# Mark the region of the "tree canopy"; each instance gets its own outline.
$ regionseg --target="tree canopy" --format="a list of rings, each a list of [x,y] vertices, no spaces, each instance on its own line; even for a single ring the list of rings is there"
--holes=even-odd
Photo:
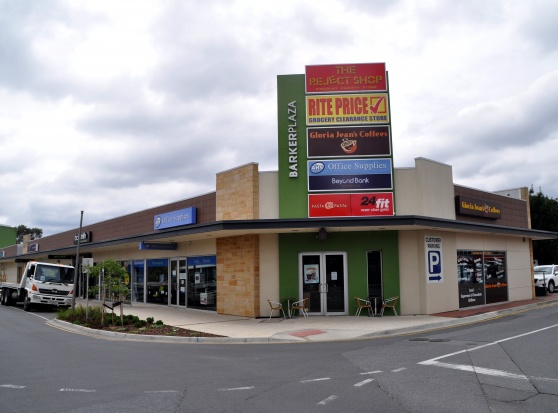
[[[30,234],[31,236],[31,240],[37,239],[41,238],[43,234],[43,230],[40,228],[30,228],[24,225],[20,225],[17,227],[16,238],[16,243],[20,244],[24,241],[23,240],[24,235]]]
[[[558,232],[558,200],[547,197],[543,194],[541,188],[536,194],[531,186],[530,196],[531,228],[548,231]],[[533,259],[540,264],[554,264],[558,263],[558,240],[539,240],[533,242]]]

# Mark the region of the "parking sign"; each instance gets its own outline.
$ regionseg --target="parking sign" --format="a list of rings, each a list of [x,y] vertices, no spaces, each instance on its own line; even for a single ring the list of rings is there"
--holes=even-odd
[[[428,283],[438,283],[443,282],[442,253],[442,237],[426,236],[425,239],[426,266],[427,280]]]

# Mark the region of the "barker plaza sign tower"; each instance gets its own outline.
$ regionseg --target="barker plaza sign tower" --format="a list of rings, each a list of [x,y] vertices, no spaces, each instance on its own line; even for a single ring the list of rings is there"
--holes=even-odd
[[[281,218],[302,218],[392,216],[394,212],[393,164],[388,81],[384,63],[307,66],[305,75],[278,75],[278,137],[279,167],[279,201]]]

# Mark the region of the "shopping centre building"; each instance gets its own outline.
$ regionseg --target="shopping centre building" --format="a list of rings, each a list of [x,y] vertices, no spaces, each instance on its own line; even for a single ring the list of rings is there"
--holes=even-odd
[[[124,280],[131,290],[130,301],[215,311],[219,313],[254,317],[269,316],[268,300],[284,302],[307,298],[310,315],[354,315],[357,307],[354,297],[399,297],[397,308],[399,314],[427,314],[532,298],[534,293],[532,270],[532,241],[558,238],[556,233],[531,229],[527,187],[493,193],[454,184],[451,165],[417,157],[413,166],[394,168],[393,161],[388,85],[384,64],[307,66],[306,74],[278,76],[278,171],[259,171],[257,162],[216,173],[215,191],[126,215],[50,236],[0,248],[0,276],[13,283],[20,279],[26,262],[30,260],[75,264],[79,238],[80,263],[96,264],[111,257],[125,267],[129,276]],[[84,294],[83,273],[80,277],[79,294]]]

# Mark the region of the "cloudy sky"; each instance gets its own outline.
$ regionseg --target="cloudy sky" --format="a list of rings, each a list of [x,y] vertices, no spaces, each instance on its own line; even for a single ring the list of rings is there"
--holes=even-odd
[[[86,225],[215,190],[215,172],[257,161],[260,171],[277,169],[276,75],[304,73],[305,65],[343,63],[386,62],[390,83],[395,167],[411,167],[418,156],[453,165],[454,183],[490,191],[530,186],[550,197],[558,197],[558,4],[555,0],[389,0],[181,0],[0,0],[0,225],[42,227],[45,236],[78,227],[81,209]]]

